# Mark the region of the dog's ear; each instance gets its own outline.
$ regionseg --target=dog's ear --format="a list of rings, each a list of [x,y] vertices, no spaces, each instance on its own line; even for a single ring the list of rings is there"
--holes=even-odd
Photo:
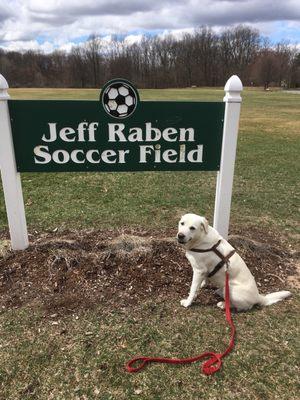
[[[208,223],[207,219],[203,217],[203,219],[201,223],[201,226],[205,233],[207,234],[208,232]]]

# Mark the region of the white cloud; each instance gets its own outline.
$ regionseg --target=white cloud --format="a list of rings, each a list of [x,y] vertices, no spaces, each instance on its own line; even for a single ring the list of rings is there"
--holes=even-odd
[[[30,50],[41,51],[46,53],[50,53],[54,51],[55,49],[54,44],[47,41],[46,41],[42,43],[39,43],[35,40],[30,40],[26,41],[12,41],[3,46],[0,45],[0,47],[6,50],[13,51],[23,51]]]
[[[136,35],[131,34],[131,35],[126,36],[124,40],[125,44],[130,45],[137,43],[140,43],[142,40],[144,36],[145,35],[140,34]]]
[[[278,21],[282,22],[280,33],[283,38],[294,38],[294,42],[300,42],[300,0],[200,0],[129,0],[125,1],[111,0],[5,0],[5,6],[0,4],[0,47],[9,49],[14,48],[39,48],[49,52],[52,45],[54,49],[69,49],[75,44],[87,37],[92,33],[100,34],[108,44],[112,36],[118,34],[126,35],[125,42],[130,43],[140,42],[144,33],[152,33],[159,32],[162,38],[169,34],[179,38],[185,33],[202,25],[208,25],[218,30],[228,26],[245,23],[261,29],[262,34],[269,35],[278,35]]]
[[[68,42],[63,44],[57,48],[60,51],[64,51],[68,53],[72,50],[73,47],[77,45],[76,43],[72,42]]]
[[[192,33],[194,29],[195,28],[185,28],[181,29],[165,30],[157,36],[163,39],[169,36],[171,36],[178,40],[182,39],[185,34]]]

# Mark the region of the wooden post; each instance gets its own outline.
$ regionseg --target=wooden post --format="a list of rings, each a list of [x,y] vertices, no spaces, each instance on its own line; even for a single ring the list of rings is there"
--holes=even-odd
[[[225,108],[221,161],[220,169],[217,176],[217,180],[214,215],[214,227],[226,240],[228,236],[231,202],[235,162],[237,141],[239,122],[240,111],[242,99],[240,95],[243,89],[242,83],[238,76],[233,75],[227,82],[224,88],[225,94],[223,101],[226,103]]]
[[[9,96],[7,92],[8,86],[6,79],[0,74],[0,166],[2,182],[9,226],[11,241],[11,246],[13,250],[25,250],[29,245],[24,205],[20,175],[17,171],[16,166],[13,142],[12,137],[8,103]]]

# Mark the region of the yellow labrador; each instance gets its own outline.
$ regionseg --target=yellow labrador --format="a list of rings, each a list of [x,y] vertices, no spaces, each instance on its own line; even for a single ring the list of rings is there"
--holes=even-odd
[[[197,294],[197,290],[205,285],[207,278],[214,286],[218,287],[217,293],[224,298],[225,268],[228,263],[231,306],[240,311],[250,310],[256,304],[263,306],[271,305],[292,295],[289,291],[281,291],[265,295],[260,295],[254,278],[243,260],[234,249],[213,227],[209,226],[207,220],[203,217],[193,214],[186,214],[179,220],[177,239],[184,247],[186,251],[186,256],[190,263],[193,269],[193,278],[188,298],[181,300],[181,306],[188,307],[191,305]],[[224,309],[224,302],[219,302],[217,306]]]

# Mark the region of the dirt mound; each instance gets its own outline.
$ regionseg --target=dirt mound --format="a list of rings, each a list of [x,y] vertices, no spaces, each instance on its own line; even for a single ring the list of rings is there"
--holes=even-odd
[[[22,252],[0,251],[0,305],[2,309],[26,305],[42,307],[49,312],[65,312],[80,308],[91,307],[101,302],[120,307],[135,304],[150,296],[155,299],[164,298],[168,301],[174,300],[178,301],[188,293],[192,272],[183,250],[168,233],[128,231],[105,231],[93,231],[50,233],[32,239],[30,247]],[[291,254],[280,247],[278,243],[271,245],[236,235],[231,237],[230,241],[243,257],[256,279],[262,293],[289,288],[288,278],[295,275],[297,271]],[[198,300],[203,304],[216,304],[213,288],[209,287],[201,290]]]

